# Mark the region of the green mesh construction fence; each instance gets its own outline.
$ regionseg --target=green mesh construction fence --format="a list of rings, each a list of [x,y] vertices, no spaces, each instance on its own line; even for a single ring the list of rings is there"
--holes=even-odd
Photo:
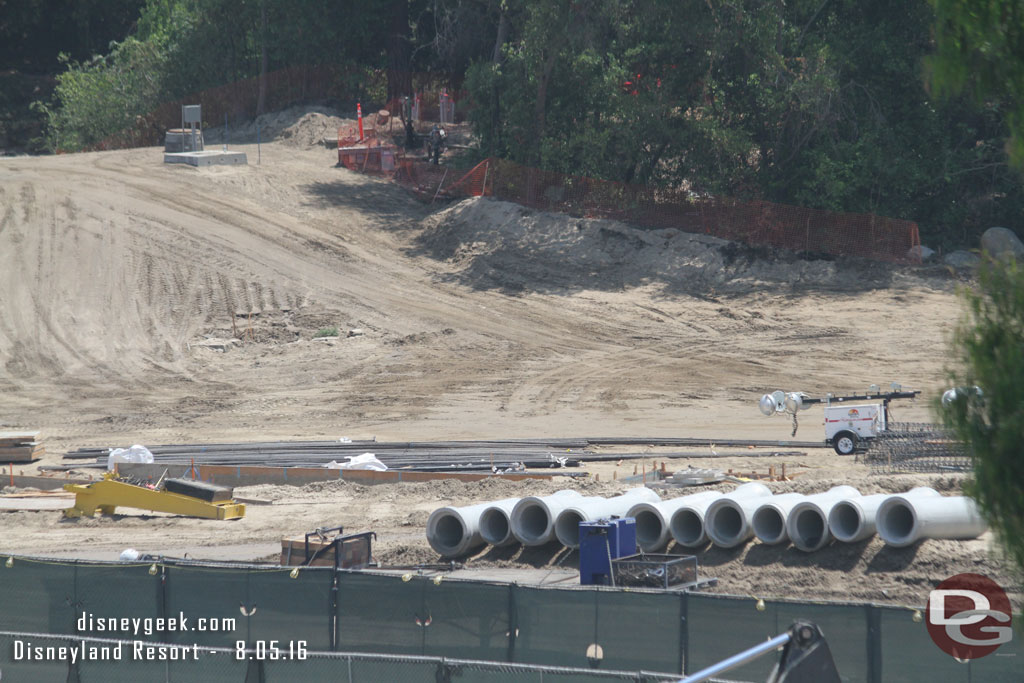
[[[823,630],[843,682],[1018,680],[1024,652],[1020,634],[987,657],[962,663],[941,652],[930,639],[918,609],[863,604],[810,603],[708,594],[598,587],[541,587],[319,568],[290,568],[160,562],[153,564],[96,563],[16,557],[0,564],[0,632],[24,632],[76,642],[96,637],[122,639],[139,648],[165,643],[207,654],[195,660],[87,662],[76,673],[81,681],[160,680],[243,680],[251,659],[227,655],[252,650],[266,680],[288,680],[300,665],[288,656],[313,652],[300,668],[306,680],[431,680],[456,657],[467,681],[529,680],[543,671],[544,680],[584,680],[595,671],[657,671],[669,676],[695,672],[783,632],[798,618],[814,622]],[[13,658],[13,643],[0,639],[1,680],[68,680],[68,665]],[[764,681],[775,661],[770,655],[730,672],[730,680]],[[376,657],[339,659],[328,653],[376,653]],[[552,667],[574,668],[550,679]],[[478,671],[465,662],[483,662]]]
[[[225,683],[283,683],[300,680],[306,683],[379,683],[383,681],[432,683],[458,681],[489,683],[534,681],[560,683],[608,681],[632,681],[636,683],[654,683],[673,680],[675,675],[643,671],[599,671],[567,667],[546,667],[450,658],[351,653],[305,652],[300,658],[256,649],[208,648],[186,652],[183,659],[161,659],[159,654],[174,651],[174,643],[147,643],[147,648],[141,648],[131,640],[86,638],[0,631],[0,674],[3,680],[63,683],[74,680],[83,683],[136,683],[140,681],[221,681]]]

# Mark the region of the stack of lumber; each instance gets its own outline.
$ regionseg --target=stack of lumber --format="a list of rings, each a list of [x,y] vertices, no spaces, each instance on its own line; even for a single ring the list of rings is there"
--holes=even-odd
[[[32,432],[0,432],[0,463],[22,463],[31,462],[40,458],[45,454],[45,449],[40,440],[40,431]]]

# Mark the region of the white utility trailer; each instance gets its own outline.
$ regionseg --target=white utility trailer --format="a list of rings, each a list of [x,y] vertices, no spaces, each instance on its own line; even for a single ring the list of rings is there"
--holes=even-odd
[[[763,396],[760,401],[760,409],[765,415],[790,414],[793,418],[794,429],[792,435],[796,435],[798,411],[808,409],[811,404],[824,403],[825,444],[833,448],[839,455],[848,455],[867,445],[868,441],[886,430],[889,416],[888,405],[892,399],[914,399],[921,391],[903,391],[899,385],[893,383],[891,392],[879,392],[878,387],[873,385],[866,394],[846,396],[827,394],[825,398],[812,398],[801,392],[787,392],[778,391]]]

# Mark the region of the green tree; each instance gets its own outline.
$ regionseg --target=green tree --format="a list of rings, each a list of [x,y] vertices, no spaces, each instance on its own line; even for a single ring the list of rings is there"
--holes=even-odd
[[[935,33],[936,53],[930,61],[932,86],[938,95],[957,94],[969,90],[979,102],[987,102],[1003,111],[1010,134],[1008,149],[1011,160],[1017,167],[1024,167],[1024,5],[1015,0],[931,0],[935,13]]]
[[[954,387],[982,387],[981,396],[970,390],[959,390],[957,399],[945,406],[937,405],[941,419],[968,448],[974,460],[974,477],[964,490],[974,498],[1016,564],[1024,570],[1024,460],[1021,456],[1021,447],[1024,442],[1024,271],[1012,260],[989,261],[981,270],[977,290],[964,292],[967,313],[956,329],[954,347],[958,367],[948,375]]]

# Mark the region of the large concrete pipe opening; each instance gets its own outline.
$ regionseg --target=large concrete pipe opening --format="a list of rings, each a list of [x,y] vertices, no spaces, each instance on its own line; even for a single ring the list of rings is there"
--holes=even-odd
[[[555,524],[555,535],[562,544],[568,547],[578,547],[579,543],[579,525],[581,522],[588,521],[583,514],[575,510],[564,510],[557,518]]]
[[[820,509],[812,505],[795,508],[791,514],[793,518],[793,529],[796,533],[791,536],[792,543],[800,549],[809,552],[817,550],[824,546],[829,540],[827,523],[824,515]]]
[[[486,543],[479,528],[483,513],[494,506],[502,510],[510,509],[519,499],[510,498],[501,500],[460,507],[443,507],[433,511],[427,521],[426,532],[428,542],[438,553],[445,557],[455,557],[467,554]]]
[[[750,523],[754,533],[762,542],[769,544],[778,544],[787,541],[790,535],[787,528],[787,524],[790,512],[794,507],[807,499],[804,495],[796,493],[786,493],[772,496],[763,500],[750,517]]]
[[[880,514],[876,521],[879,534],[888,544],[896,546],[904,546],[913,543],[917,536],[915,528],[917,524],[916,514],[912,506],[908,501],[897,498],[890,498],[880,510]]]
[[[721,505],[713,505],[708,511],[705,523],[705,531],[714,543],[722,547],[732,547],[746,540],[743,536],[745,522],[742,510],[738,508],[733,501],[720,501]]]
[[[443,557],[455,557],[464,555],[478,547],[482,546],[482,539],[470,529],[469,530],[463,517],[463,508],[455,508],[448,507],[435,510],[428,519],[426,531],[427,539],[431,547]]]
[[[453,550],[457,548],[462,541],[464,535],[465,529],[463,525],[459,519],[453,515],[444,515],[436,524],[434,537],[441,546]]]
[[[687,508],[682,508],[675,513],[671,519],[670,526],[671,533],[676,542],[687,547],[696,547],[706,542],[707,538],[705,527],[705,520],[698,510]]]
[[[483,539],[487,542],[493,545],[498,546],[506,545],[515,540],[512,534],[508,513],[498,508],[493,507],[484,511],[480,519],[480,532]]]
[[[512,509],[509,518],[513,535],[525,545],[542,545],[554,539],[554,521],[564,509],[582,498],[578,492],[571,490],[562,490],[551,495],[543,497],[530,496],[519,500]]]
[[[782,513],[779,509],[769,506],[763,506],[754,513],[751,522],[752,527],[757,538],[766,544],[776,544],[786,540],[786,520]]]
[[[875,534],[878,512],[885,501],[893,495],[884,493],[865,496],[854,496],[835,502],[827,517],[830,534],[841,542],[851,543],[861,541]],[[903,499],[938,497],[939,493],[929,487],[917,487],[898,496]]]
[[[862,533],[864,522],[863,514],[859,506],[851,501],[842,501],[834,506],[829,517],[829,525],[831,533],[839,541],[848,543],[857,540]]]
[[[710,535],[708,531],[708,514],[714,505],[721,505],[724,500],[732,501],[738,508],[742,504],[749,504],[749,500],[763,498],[771,495],[770,491],[763,483],[751,482],[738,487],[730,493],[716,495],[712,492],[687,497],[687,501],[674,509],[669,520],[669,529],[676,542],[685,547],[698,547],[704,544]]]
[[[654,510],[643,508],[638,508],[631,511],[636,522],[635,527],[637,542],[640,547],[646,551],[660,547],[665,541],[666,530],[661,515]]]
[[[696,544],[703,543],[706,539],[703,535],[703,514],[709,504],[724,495],[716,491],[704,491],[698,493],[653,503],[647,502],[637,504],[628,510],[626,516],[636,519],[637,544],[645,552],[657,552],[665,547],[673,534],[671,528],[673,518],[682,509],[694,511],[699,517],[701,527],[696,538],[690,540]]]
[[[526,544],[535,544],[543,539],[547,533],[551,524],[551,520],[545,507],[539,504],[525,506],[520,512],[517,522],[516,530],[521,541]]]
[[[907,494],[890,497],[879,507],[876,520],[878,533],[887,544],[898,547],[907,546],[921,539],[969,539],[976,538],[986,531],[987,525],[973,499],[961,496],[946,497],[923,494],[914,495],[914,490]]]

